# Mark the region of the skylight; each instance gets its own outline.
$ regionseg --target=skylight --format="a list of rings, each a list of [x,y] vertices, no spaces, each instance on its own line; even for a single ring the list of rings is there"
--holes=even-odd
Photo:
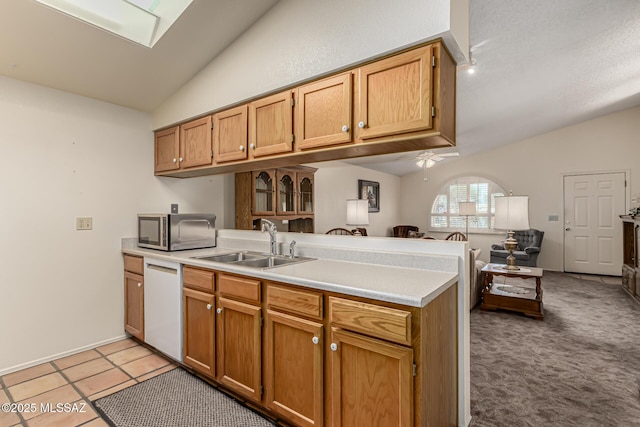
[[[147,47],[152,47],[180,16],[193,0],[42,0],[35,0],[38,2],[65,14],[107,31],[111,33]]]

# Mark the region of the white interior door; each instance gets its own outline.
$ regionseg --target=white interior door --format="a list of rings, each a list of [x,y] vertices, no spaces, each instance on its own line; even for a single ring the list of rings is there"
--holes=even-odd
[[[564,217],[565,221],[564,242],[564,267],[567,272],[617,276],[621,274],[622,256],[622,227],[619,215],[625,214],[625,172],[564,176]]]

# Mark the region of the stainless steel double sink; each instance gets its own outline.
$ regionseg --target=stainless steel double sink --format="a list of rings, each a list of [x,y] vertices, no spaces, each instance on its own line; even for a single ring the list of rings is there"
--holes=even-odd
[[[225,263],[254,268],[261,269],[273,268],[307,261],[315,260],[315,258],[303,257],[291,257],[280,255],[271,255],[257,252],[245,251],[239,251],[237,252],[217,255],[205,256],[197,256],[191,258],[202,260]]]

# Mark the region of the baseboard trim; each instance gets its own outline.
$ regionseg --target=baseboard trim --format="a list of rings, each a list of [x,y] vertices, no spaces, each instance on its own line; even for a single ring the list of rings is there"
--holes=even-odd
[[[115,337],[91,344],[56,354],[48,356],[0,370],[0,376],[1,376],[25,369],[68,356],[108,344],[127,338],[130,335],[124,334],[123,335]]]

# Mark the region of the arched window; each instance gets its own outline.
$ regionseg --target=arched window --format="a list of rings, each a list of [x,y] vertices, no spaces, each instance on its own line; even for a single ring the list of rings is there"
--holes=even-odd
[[[465,231],[466,221],[466,216],[459,216],[459,202],[476,202],[477,215],[469,217],[469,232],[491,232],[495,213],[495,197],[507,195],[506,191],[495,183],[485,178],[479,177],[467,176],[457,178],[448,182],[441,188],[436,196],[431,209],[430,220],[430,230],[435,231]]]

